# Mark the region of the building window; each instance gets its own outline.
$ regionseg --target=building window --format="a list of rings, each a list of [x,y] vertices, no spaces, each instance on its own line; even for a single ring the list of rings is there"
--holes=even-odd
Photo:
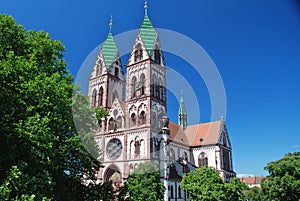
[[[142,51],[141,46],[139,43],[136,47],[136,49],[134,53],[134,62],[137,62],[142,60],[143,56],[143,49]]]
[[[179,184],[178,189],[178,198],[181,198],[182,194],[181,196],[181,189]]]
[[[159,64],[161,63],[161,57],[160,50],[154,50],[154,61]]]
[[[174,198],[174,189],[172,185],[171,187],[171,193],[170,191],[171,195],[171,198]]]
[[[109,125],[108,129],[111,130],[115,130],[115,123],[113,118],[110,118],[109,121]]]
[[[140,149],[141,145],[140,141],[137,140],[134,145],[135,145],[135,158],[139,158],[140,156]]]
[[[122,151],[122,144],[120,140],[115,138],[113,139],[112,139],[108,142],[106,150],[108,157],[115,160],[116,159],[121,155]]]
[[[100,87],[98,95],[98,107],[101,106],[102,106],[103,102],[103,87]]]
[[[130,119],[130,123],[131,127],[134,126],[136,126],[136,117],[135,113],[132,113]]]
[[[198,166],[201,167],[209,165],[208,164],[208,159],[205,154],[204,152],[201,152],[198,158]]]
[[[99,74],[100,69],[99,68],[101,67],[97,66],[96,69],[96,76],[100,75]]]
[[[170,152],[170,158],[174,160],[175,158],[175,153],[173,149],[171,147]]]
[[[122,128],[122,119],[120,115],[117,119],[117,128],[120,129]]]
[[[119,68],[117,67],[115,67],[115,77],[119,77]]]
[[[131,98],[137,97],[136,96],[136,82],[137,80],[135,76],[132,78],[132,81],[131,86],[132,84],[131,89]]]
[[[96,107],[96,99],[97,97],[96,96],[97,92],[95,88],[92,93],[92,106],[95,107]]]
[[[144,111],[143,110],[140,114],[140,123],[141,125],[146,124],[146,115]]]
[[[144,92],[145,88],[145,76],[143,73],[140,77],[140,87],[139,85],[140,89],[140,94],[141,96],[144,95],[145,91]]]
[[[223,165],[225,170],[230,170],[230,165],[229,156],[229,152],[227,150],[223,150]]]

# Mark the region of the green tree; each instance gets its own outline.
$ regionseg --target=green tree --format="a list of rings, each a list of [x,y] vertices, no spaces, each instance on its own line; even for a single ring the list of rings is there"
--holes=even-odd
[[[265,168],[269,173],[265,180],[263,180],[261,184],[264,200],[283,201],[296,201],[300,200],[300,152],[296,152],[287,154],[282,158],[276,161],[269,162]]]
[[[139,201],[149,200],[154,201],[160,201],[163,199],[164,191],[165,189],[163,184],[160,180],[160,173],[156,166],[152,163],[148,163],[140,164],[133,174],[129,176],[126,184],[129,192],[130,198],[130,200]]]
[[[262,197],[262,193],[261,188],[260,188],[256,186],[255,186],[251,188],[245,192],[246,196],[246,199],[249,201],[259,201],[263,200]]]
[[[224,183],[225,188],[226,200],[230,201],[234,200],[235,201],[241,201],[246,200],[245,194],[244,193],[247,188],[248,190],[248,186],[245,183],[241,182],[240,181],[238,178],[231,178],[229,183]]]
[[[66,69],[66,64],[63,58],[64,47],[60,41],[50,39],[49,34],[41,31],[28,31],[16,23],[12,17],[2,14],[0,18],[0,114],[0,190],[0,200],[95,200],[101,197],[98,193],[100,186],[95,184],[95,172],[99,167],[98,161],[89,154],[82,142],[73,122],[72,111],[72,96],[74,91],[73,78]],[[83,185],[82,178],[83,173],[91,182],[90,186]],[[92,138],[89,134],[87,141]]]
[[[221,178],[218,171],[217,172],[214,168],[205,166],[206,167],[198,168],[184,175],[181,183],[181,187],[189,193],[191,201],[199,201],[197,200],[206,201],[217,201],[221,200],[224,201],[229,200],[227,201],[238,200],[244,200],[244,196],[243,191],[245,187],[239,180],[235,178],[231,179],[230,183],[224,183]]]

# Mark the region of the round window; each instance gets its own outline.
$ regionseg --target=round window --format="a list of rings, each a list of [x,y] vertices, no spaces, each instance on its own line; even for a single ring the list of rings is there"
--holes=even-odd
[[[106,150],[108,157],[112,159],[116,159],[121,155],[122,151],[122,144],[120,140],[115,138],[113,139],[112,139],[108,142]]]

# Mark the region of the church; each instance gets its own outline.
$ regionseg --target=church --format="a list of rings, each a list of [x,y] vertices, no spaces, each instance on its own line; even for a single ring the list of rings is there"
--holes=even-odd
[[[166,77],[166,67],[158,33],[154,28],[147,13],[148,7],[145,1],[145,14],[134,42],[126,66],[126,77],[124,73],[118,49],[111,30],[112,20],[110,22],[110,30],[105,41],[100,48],[92,71],[89,78],[89,86],[88,93],[92,107],[104,107],[110,115],[103,119],[101,127],[95,133],[95,139],[100,148],[100,159],[103,165],[98,174],[99,182],[112,181],[114,185],[121,185],[132,172],[137,168],[139,164],[151,161],[158,165],[166,189],[163,200],[187,200],[187,193],[180,188],[180,182],[183,174],[196,168],[204,166],[211,166],[217,170],[224,181],[229,181],[230,177],[235,177],[232,164],[232,148],[223,117],[216,121],[191,125],[187,125],[187,116],[183,94],[181,98],[178,110],[178,123],[170,122],[167,116]]]

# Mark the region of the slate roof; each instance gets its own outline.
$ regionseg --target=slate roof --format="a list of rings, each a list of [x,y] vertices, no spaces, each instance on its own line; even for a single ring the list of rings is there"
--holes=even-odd
[[[151,55],[155,42],[155,38],[156,40],[157,33],[154,28],[148,16],[146,14],[140,28],[139,33],[144,44],[149,55]]]
[[[103,56],[106,67],[108,70],[110,67],[110,66],[112,63],[117,54],[118,50],[112,34],[111,32],[110,32],[107,37],[102,47],[101,46],[101,51]]]

